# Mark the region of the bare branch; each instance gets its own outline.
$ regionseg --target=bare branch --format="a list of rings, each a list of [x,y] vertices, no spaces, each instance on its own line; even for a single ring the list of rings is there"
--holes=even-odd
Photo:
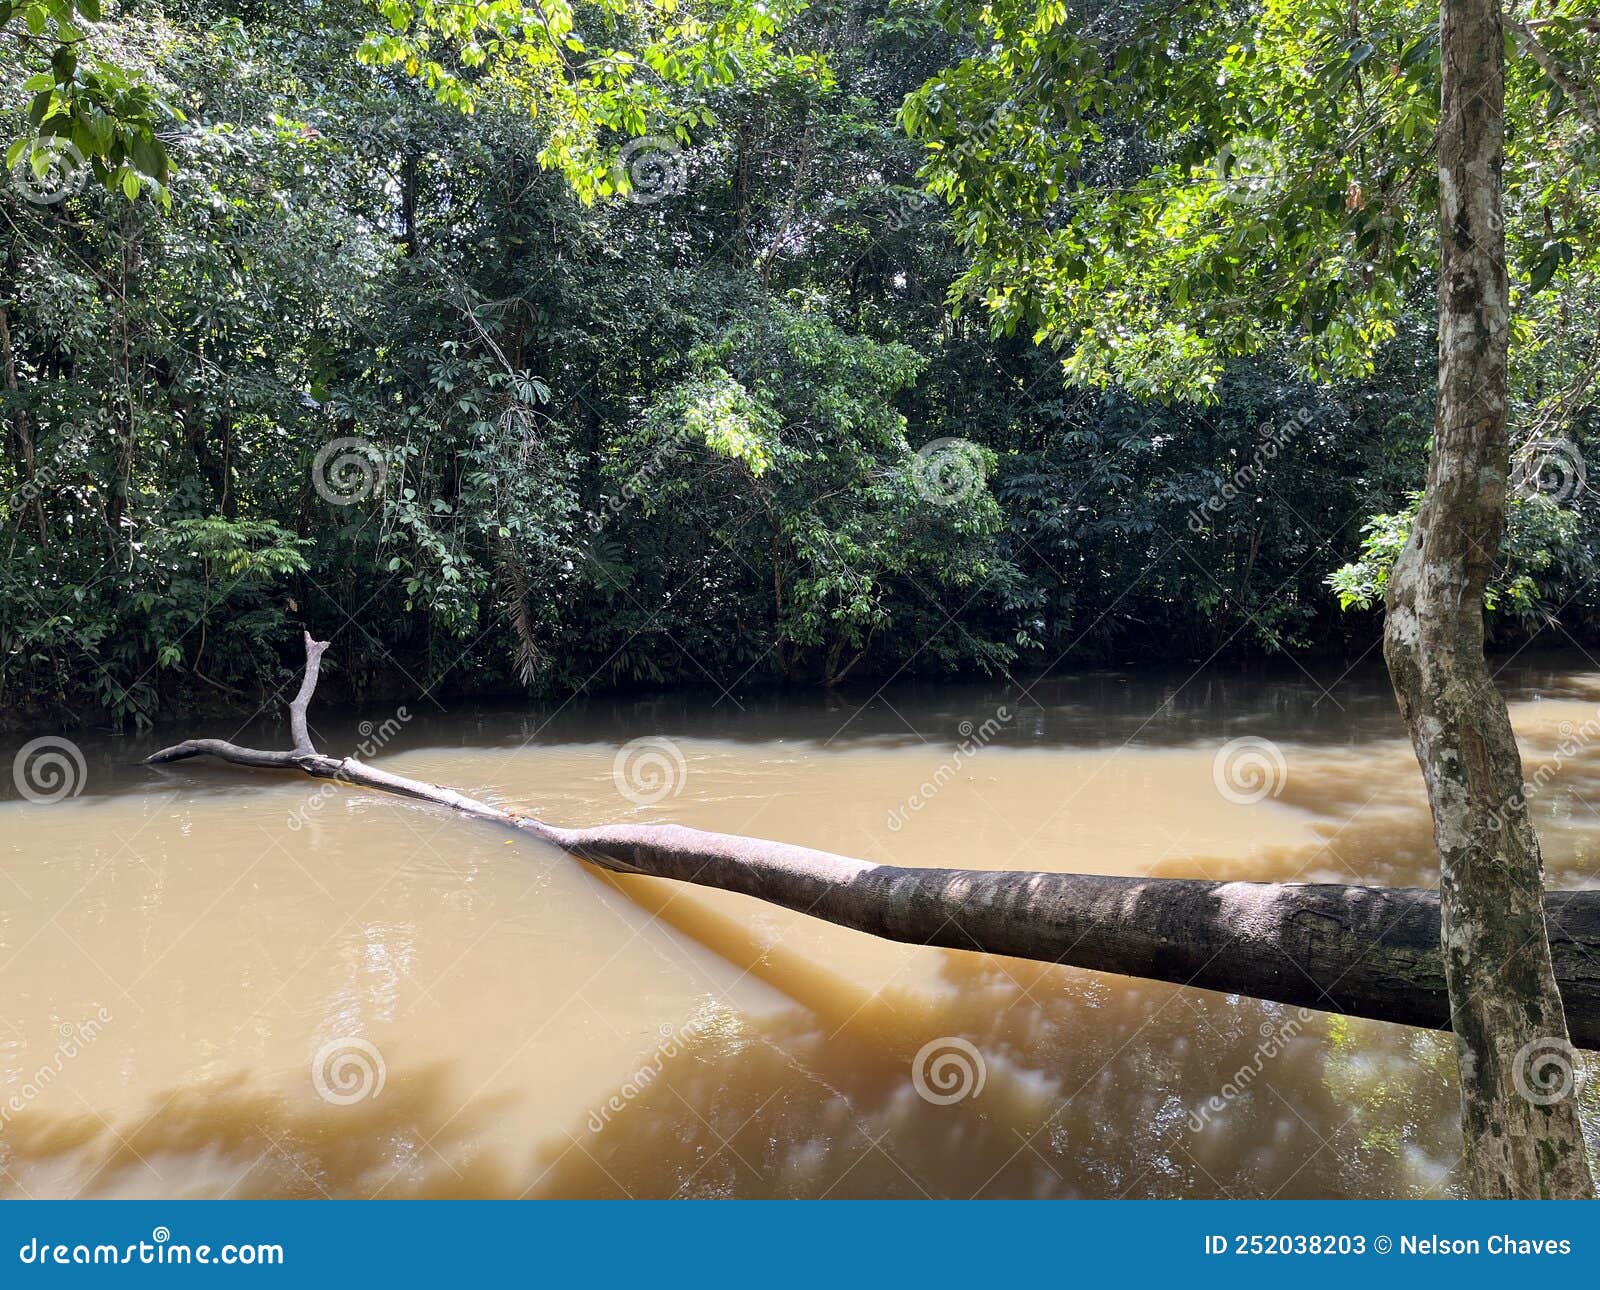
[[[321,656],[329,643],[316,641],[307,630],[304,634],[306,662],[300,690],[290,705],[292,735],[296,754],[315,754],[315,747],[310,738],[307,720],[307,711],[319,677]]]
[[[1600,104],[1591,91],[1577,80],[1570,69],[1558,59],[1554,52],[1540,42],[1534,32],[1530,23],[1507,20],[1507,27],[1516,34],[1519,42],[1578,113],[1593,127],[1600,130]]]

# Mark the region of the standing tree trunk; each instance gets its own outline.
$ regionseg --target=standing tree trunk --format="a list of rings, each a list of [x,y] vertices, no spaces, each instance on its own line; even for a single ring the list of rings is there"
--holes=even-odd
[[[1574,1059],[1544,922],[1542,860],[1523,794],[1521,762],[1504,700],[1495,688],[1484,654],[1483,600],[1505,525],[1510,452],[1506,425],[1509,306],[1501,200],[1504,120],[1503,41],[1499,0],[1443,0],[1441,15],[1442,104],[1439,140],[1441,261],[1439,390],[1426,493],[1409,539],[1392,571],[1387,598],[1385,656],[1428,790],[1441,866],[1442,949],[1460,1072],[1467,1189],[1478,1197],[1594,1197],[1569,1067]],[[1551,1066],[1567,1068],[1552,1096]]]

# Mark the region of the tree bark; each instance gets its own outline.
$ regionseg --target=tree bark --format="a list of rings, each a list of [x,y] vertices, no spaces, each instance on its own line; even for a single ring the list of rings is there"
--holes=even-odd
[[[1450,1028],[1437,892],[1414,889],[1128,878],[1064,873],[906,868],[883,865],[777,842],[661,825],[566,829],[470,797],[451,788],[402,777],[358,761],[320,754],[307,745],[284,751],[256,750],[213,739],[188,740],[147,758],[157,765],[208,755],[248,767],[289,770],[436,803],[520,831],[606,870],[659,877],[735,892],[887,939],[1004,955],[1177,983],[1340,1013],[1436,1029]],[[1555,958],[1577,1039],[1600,1049],[1600,891],[1550,893],[1546,900],[1556,927]],[[307,637],[307,678],[291,707],[296,741],[300,740],[323,646]]]
[[[1389,577],[1384,652],[1429,794],[1439,857],[1442,954],[1460,1073],[1468,1190],[1478,1197],[1594,1197],[1575,1097],[1529,1096],[1539,1084],[1537,1064],[1568,1043],[1568,1028],[1547,932],[1541,855],[1524,800],[1522,766],[1505,703],[1495,687],[1484,654],[1483,601],[1505,525],[1510,454],[1506,423],[1509,303],[1501,204],[1503,149],[1503,37],[1498,0],[1444,0],[1441,11],[1442,103],[1439,145],[1440,195],[1439,391],[1426,491],[1411,534]]]

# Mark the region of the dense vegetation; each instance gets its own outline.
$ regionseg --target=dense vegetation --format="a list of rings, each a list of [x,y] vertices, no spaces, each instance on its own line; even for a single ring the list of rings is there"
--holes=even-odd
[[[987,220],[969,163],[1013,200],[1053,165],[1117,193],[1163,158],[1190,169],[1208,142],[1095,101],[1093,131],[1028,114],[977,52],[986,32],[925,3],[814,4],[792,15],[761,62],[697,80],[661,136],[551,111],[532,116],[513,86],[448,50],[435,77],[367,33],[383,24],[360,0],[200,0],[186,5],[129,4],[98,40],[164,101],[158,151],[132,136],[115,172],[95,158],[42,175],[25,154],[0,196],[0,349],[6,441],[0,476],[0,699],[8,713],[131,724],[196,703],[252,710],[294,673],[301,626],[335,640],[329,684],[348,695],[549,692],[612,684],[798,682],[1326,648],[1363,652],[1377,639],[1373,598],[1422,477],[1434,385],[1433,285],[1425,246],[1391,248],[1409,262],[1396,293],[1356,303],[1392,337],[1369,363],[1337,363],[1338,312],[1316,285],[1195,364],[1189,347],[1122,356],[1108,385],[1081,340],[1108,283],[1089,283],[1078,303],[1029,299],[1030,250]],[[1597,441],[1592,190],[1528,195],[1516,273],[1549,306],[1529,324],[1563,340],[1526,348],[1515,417],[1532,455],[1514,515],[1493,624],[1501,644],[1542,631],[1586,641],[1600,617],[1596,529],[1581,460]],[[1284,259],[1234,218],[1225,236],[1096,263],[1125,281],[1131,318],[1144,291],[1172,292],[1175,264],[1210,285]],[[14,23],[0,37],[7,138],[27,135],[39,52]],[[1233,156],[1209,187],[1238,209],[1298,168]],[[1399,20],[1388,38],[1398,68],[1428,59]],[[1600,148],[1593,133],[1525,140],[1525,147]],[[1094,230],[1126,236],[1129,212],[1100,205]]]

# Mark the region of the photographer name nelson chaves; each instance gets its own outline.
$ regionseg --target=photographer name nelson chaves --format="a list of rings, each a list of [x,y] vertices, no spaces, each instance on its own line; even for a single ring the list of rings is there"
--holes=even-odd
[[[1572,1243],[1569,1238],[1525,1238],[1493,1233],[1485,1239],[1445,1237],[1434,1235],[1400,1235],[1395,1243],[1399,1254],[1433,1255],[1571,1255]]]

